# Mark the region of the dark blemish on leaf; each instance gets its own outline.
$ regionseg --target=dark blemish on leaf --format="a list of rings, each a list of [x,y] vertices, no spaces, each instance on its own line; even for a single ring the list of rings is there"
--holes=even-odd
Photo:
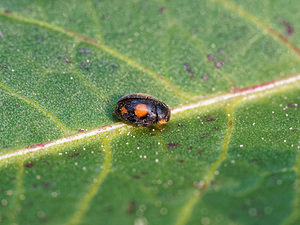
[[[48,182],[43,182],[42,184],[45,189],[49,189],[50,187],[50,183]]]
[[[298,130],[295,129],[291,130],[291,132],[298,132],[296,131]]]
[[[223,67],[224,63],[225,62],[215,62],[215,64],[216,68],[221,69]]]
[[[182,123],[178,123],[178,127],[183,127],[183,124]]]
[[[130,214],[130,215],[135,213],[136,209],[136,201],[135,200],[131,200],[128,204],[128,206],[126,210],[127,213]]]
[[[288,107],[298,107],[298,104],[296,104],[290,103],[292,104],[288,104]]]
[[[117,68],[117,66],[115,65],[113,65],[111,66],[113,70],[116,70]]]
[[[106,103],[110,103],[110,99],[109,101],[107,98]]]
[[[171,143],[167,144],[169,148],[177,147],[179,144],[180,143]]]
[[[63,57],[66,63],[70,64],[71,62],[69,58],[65,56]]]
[[[37,188],[38,185],[37,184],[33,184],[32,186],[34,189]]]
[[[17,109],[19,106],[19,104],[17,103],[15,105]]]
[[[151,133],[151,136],[156,136],[156,134],[155,133]]]
[[[230,120],[228,123],[229,126],[232,126],[233,122]]]
[[[12,12],[9,10],[4,10],[5,15],[6,14],[10,14]]]
[[[61,57],[62,56],[57,56],[57,60],[58,58],[60,61]]]
[[[212,116],[208,115],[204,117],[207,122],[215,121],[217,119],[210,117]]]
[[[189,64],[185,62],[184,65],[185,69],[190,75],[191,79],[194,79],[194,75]]]
[[[104,152],[100,150],[99,149],[98,154],[102,154]]]
[[[71,158],[73,158],[79,156],[80,153],[78,152],[76,153],[75,153],[69,156]]]
[[[143,175],[147,175],[148,173],[149,172],[142,171],[141,174]]]
[[[214,55],[208,54],[207,57],[209,61],[214,62],[215,62],[215,60],[213,56]]]
[[[183,160],[178,160],[179,163],[183,163],[185,161]]]
[[[206,121],[208,122],[215,121],[217,119],[211,118],[207,118]]]
[[[290,23],[288,21],[282,20],[282,24],[283,24],[285,28],[285,32],[288,36],[292,36],[294,33],[294,29]]]
[[[89,69],[86,63],[85,62],[81,62],[81,65],[87,72]]]
[[[194,148],[191,146],[187,148],[189,149],[188,150],[190,151]]]
[[[215,130],[219,130],[219,127],[214,127]]]
[[[2,63],[1,68],[6,69],[7,67],[7,65],[3,64]]]
[[[105,14],[103,15],[104,19],[109,19],[110,18],[109,14]]]
[[[160,13],[164,13],[165,7],[160,7],[159,10]]]
[[[225,62],[217,61],[216,61],[213,55],[209,54],[207,56],[208,60],[214,63],[215,67],[219,69],[223,67],[224,63]]]
[[[208,80],[208,76],[207,75],[203,75],[201,79],[204,81],[207,81]]]
[[[31,168],[36,164],[32,162],[25,164],[25,167],[30,168]]]
[[[136,179],[140,179],[140,176],[138,175],[132,175],[132,177]]]
[[[87,49],[83,48],[80,48],[79,51],[79,53],[83,54],[87,54],[91,53],[91,51]]]
[[[82,129],[79,129],[78,132],[84,132],[86,130]]]

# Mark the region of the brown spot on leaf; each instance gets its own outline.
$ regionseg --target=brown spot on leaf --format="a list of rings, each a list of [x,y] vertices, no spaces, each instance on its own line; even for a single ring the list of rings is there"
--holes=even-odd
[[[216,68],[221,69],[223,67],[224,63],[225,62],[215,62],[215,64]]]
[[[111,66],[113,70],[115,70],[119,67],[115,66],[117,65],[113,65]]]
[[[285,29],[285,31],[286,35],[291,36],[294,34],[294,29],[290,23],[288,21],[282,20],[282,24],[284,25]]]
[[[87,54],[91,53],[91,51],[87,49],[83,48],[80,48],[79,51],[79,53],[83,54]]]
[[[170,143],[166,145],[170,148],[176,147],[180,144],[178,143]]]
[[[126,210],[127,213],[130,214],[134,214],[136,210],[136,201],[135,200],[131,200],[128,204],[128,206]]]
[[[224,63],[225,62],[218,61],[215,59],[213,55],[209,54],[207,56],[208,60],[214,63],[215,67],[219,69],[223,67]]]
[[[192,80],[193,78],[194,80],[194,75],[189,64],[186,62],[184,64],[185,69],[189,74]]]
[[[204,81],[208,80],[208,76],[207,75],[203,75],[201,79]]]
[[[43,182],[42,184],[45,189],[49,189],[50,187],[50,183],[48,182]]]
[[[159,10],[160,13],[164,13],[165,9],[165,7],[160,7]]]
[[[185,161],[183,160],[178,160],[179,163],[183,163]]]
[[[10,14],[11,12],[12,11],[5,9],[7,10],[4,10],[5,15],[6,14]]]
[[[71,62],[69,58],[65,56],[63,57],[66,63],[70,64]]]
[[[288,107],[298,107],[298,104],[290,103],[292,104],[288,104]]]
[[[229,126],[232,126],[233,122],[230,120],[228,123]]]
[[[80,153],[78,152],[75,153],[69,156],[71,158],[73,158],[79,156]]]
[[[207,122],[215,121],[217,119],[210,117],[212,116],[208,115],[203,118],[205,118]]]
[[[132,175],[132,177],[136,179],[140,179],[140,176],[138,175]]]
[[[89,69],[86,63],[85,62],[81,62],[81,65],[87,72]]]
[[[215,62],[215,60],[213,56],[214,55],[208,54],[207,57],[209,61],[214,62]]]
[[[25,164],[25,167],[30,168],[31,168],[36,164],[32,162]]]
[[[84,132],[86,130],[82,129],[79,129],[78,132]]]

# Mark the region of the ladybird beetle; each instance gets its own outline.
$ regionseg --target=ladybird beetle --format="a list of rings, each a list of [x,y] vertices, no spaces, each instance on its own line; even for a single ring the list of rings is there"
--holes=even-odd
[[[118,102],[115,110],[115,114],[122,120],[126,122],[134,124],[140,126],[149,126],[157,124],[160,129],[160,125],[164,124],[169,121],[170,117],[170,110],[168,106],[164,103],[152,96],[140,93],[135,94],[131,94],[123,96]]]

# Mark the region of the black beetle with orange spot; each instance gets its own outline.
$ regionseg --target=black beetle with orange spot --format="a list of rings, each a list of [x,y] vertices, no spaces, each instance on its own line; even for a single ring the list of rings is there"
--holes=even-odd
[[[169,121],[170,117],[170,110],[168,106],[164,103],[160,101],[152,96],[144,94],[139,93],[135,94],[130,94],[122,97],[118,102],[115,110],[115,114],[122,120],[126,122],[134,124],[140,126],[150,126],[158,123],[160,129],[160,125],[164,124]]]

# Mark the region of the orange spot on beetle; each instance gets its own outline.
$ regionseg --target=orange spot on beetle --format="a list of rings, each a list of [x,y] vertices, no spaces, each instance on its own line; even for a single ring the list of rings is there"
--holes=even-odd
[[[147,106],[144,104],[137,104],[134,111],[136,116],[140,118],[141,117],[145,116],[148,112]]]
[[[160,124],[166,124],[166,120],[165,119],[163,119],[157,122]]]
[[[123,115],[127,113],[128,112],[126,108],[124,107],[126,106],[122,106],[121,109],[121,114]]]
[[[151,96],[147,94],[140,93],[137,95],[148,98],[151,97]]]

